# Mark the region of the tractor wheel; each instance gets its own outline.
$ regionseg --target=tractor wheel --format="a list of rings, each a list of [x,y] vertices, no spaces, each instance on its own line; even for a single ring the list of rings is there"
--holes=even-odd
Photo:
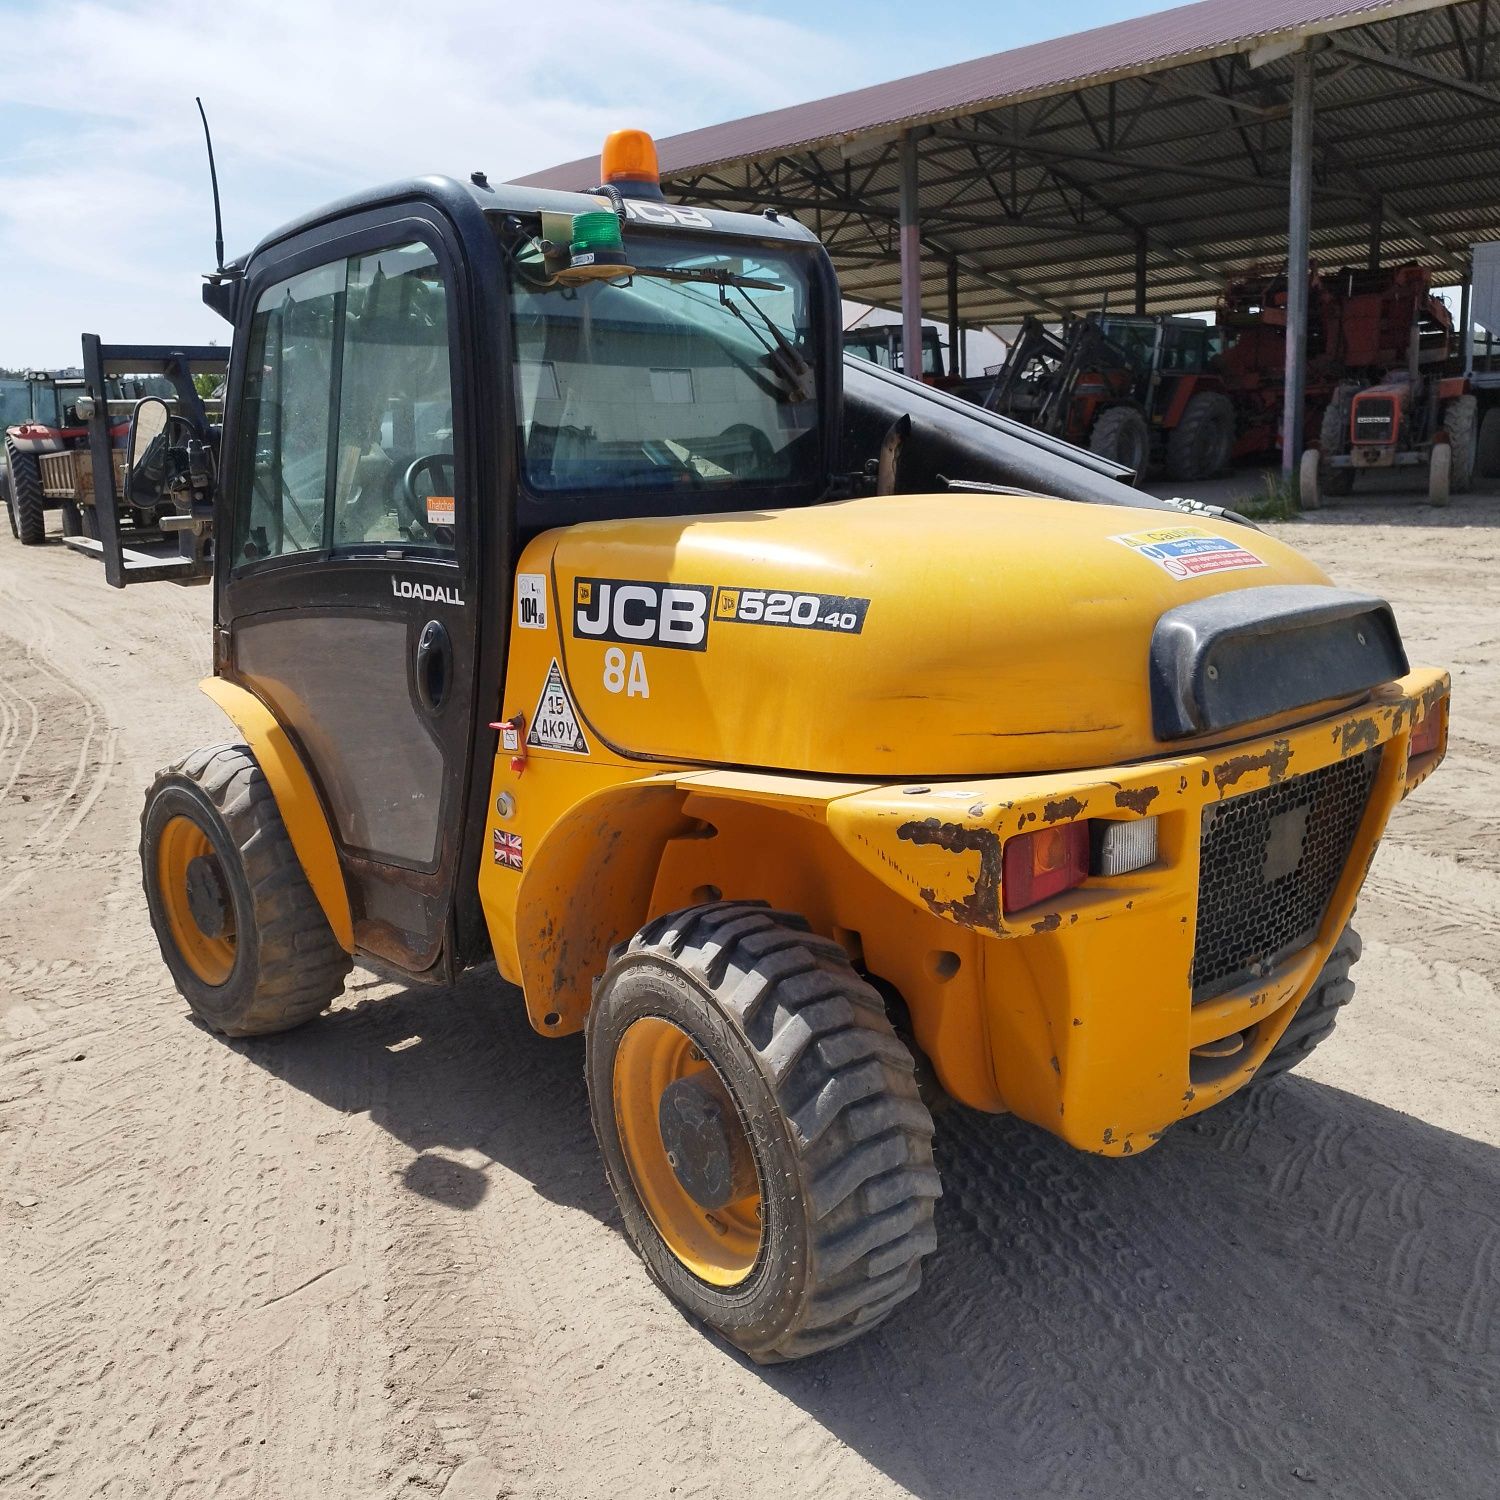
[[[1475,395],[1469,394],[1450,400],[1442,411],[1442,424],[1448,434],[1448,442],[1451,452],[1450,488],[1452,493],[1466,493],[1472,488],[1477,458],[1478,422],[1478,403]]]
[[[1310,447],[1304,451],[1300,462],[1298,475],[1299,489],[1299,502],[1302,510],[1309,511],[1321,508],[1321,486],[1324,470],[1319,451]]]
[[[222,745],[198,751],[159,774],[148,792],[141,820],[142,877],[151,919],[164,959],[183,998],[209,1027],[232,1037],[285,1031],[313,1018],[341,993],[351,960],[339,944],[305,878],[265,776],[245,745]]]
[[[660,917],[614,951],[594,996],[587,1027],[587,1076],[594,1127],[627,1232],[651,1274],[683,1307],[760,1362],[776,1362],[834,1347],[875,1326],[920,1286],[922,1257],[934,1250],[933,1203],[942,1190],[933,1164],[931,1116],[918,1095],[912,1056],[893,1031],[877,992],[856,974],[839,945],[810,933],[803,919],[752,903],[720,902]]]
[[[1361,938],[1351,925],[1341,935],[1312,988],[1302,1002],[1287,1028],[1254,1076],[1257,1083],[1284,1073],[1299,1065],[1334,1029],[1338,1010],[1352,999],[1355,987],[1349,972],[1362,954]]]
[[[1428,481],[1428,503],[1435,507],[1446,507],[1449,501],[1452,484],[1453,459],[1451,446],[1447,443],[1435,443],[1431,450]]]
[[[1179,482],[1216,477],[1229,469],[1234,447],[1235,421],[1233,405],[1225,394],[1214,391],[1200,391],[1189,399],[1180,421],[1167,437],[1166,466],[1169,477]]]
[[[45,504],[37,455],[21,451],[13,441],[7,438],[5,444],[9,483],[9,512],[12,531],[23,545],[37,545],[45,540]]]
[[[1349,429],[1352,399],[1359,389],[1355,384],[1338,386],[1320,418],[1319,449],[1328,457],[1345,454],[1349,451],[1350,441]],[[1353,490],[1357,472],[1351,467],[1334,467],[1325,460],[1320,473],[1320,490],[1327,496],[1348,496]]]
[[[1500,404],[1486,411],[1480,424],[1476,448],[1475,472],[1478,477],[1487,478],[1500,477]]]
[[[1089,437],[1089,447],[1092,452],[1133,471],[1132,484],[1138,486],[1145,480],[1150,458],[1150,431],[1144,416],[1137,408],[1127,405],[1118,405],[1106,409],[1096,421]]]

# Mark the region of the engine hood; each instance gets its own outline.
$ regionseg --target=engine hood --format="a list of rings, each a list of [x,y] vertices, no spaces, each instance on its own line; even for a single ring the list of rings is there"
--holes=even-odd
[[[1328,585],[1321,569],[1266,534],[1217,520],[1029,497],[951,493],[868,498],[798,510],[582,524],[538,537],[522,559],[518,610],[544,584],[556,608],[547,628],[585,732],[604,750],[634,757],[891,779],[1056,770],[1145,758],[1195,742],[1190,738],[1164,745],[1153,725],[1149,664],[1153,632],[1164,613],[1208,596],[1277,585]]]

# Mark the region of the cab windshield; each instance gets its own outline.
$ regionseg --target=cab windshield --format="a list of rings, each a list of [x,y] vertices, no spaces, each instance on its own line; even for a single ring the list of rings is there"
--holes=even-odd
[[[640,514],[647,494],[662,511],[734,504],[740,488],[756,503],[791,500],[818,483],[820,468],[816,358],[805,257],[744,242],[715,242],[707,236],[652,234],[628,224],[623,238],[633,274],[569,287],[543,286],[512,261],[515,376],[521,456],[527,490],[550,509],[599,493],[620,497],[603,510]]]

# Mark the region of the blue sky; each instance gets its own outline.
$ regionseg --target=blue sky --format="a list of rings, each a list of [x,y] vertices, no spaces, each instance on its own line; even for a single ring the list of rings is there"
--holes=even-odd
[[[214,7],[162,6],[159,0],[0,0],[5,65],[0,74],[0,365],[76,364],[82,330],[119,342],[226,341],[227,330],[199,301],[200,274],[212,264],[212,216],[194,93],[202,93],[214,128],[229,254],[245,248],[285,219],[356,188],[415,172],[484,170],[500,180],[595,151],[607,130],[631,124],[665,135],[1162,9],[1161,5],[1082,0],[1067,7],[947,1],[713,4],[687,0],[574,0],[524,7],[509,0],[240,0]]]

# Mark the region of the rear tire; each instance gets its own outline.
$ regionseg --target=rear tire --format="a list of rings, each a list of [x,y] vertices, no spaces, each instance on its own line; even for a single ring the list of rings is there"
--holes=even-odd
[[[1361,938],[1352,926],[1346,926],[1317,979],[1286,1029],[1256,1073],[1254,1082],[1259,1083],[1295,1068],[1335,1029],[1338,1011],[1352,999],[1355,986],[1350,974],[1362,951]]]
[[[1178,424],[1167,437],[1166,466],[1168,474],[1173,480],[1187,481],[1216,477],[1228,471],[1234,450],[1235,420],[1233,405],[1225,394],[1214,391],[1200,391],[1191,397]]]
[[[1450,489],[1452,493],[1466,493],[1472,488],[1477,459],[1478,425],[1478,403],[1475,395],[1469,394],[1454,399],[1447,403],[1442,414],[1442,423],[1448,434],[1448,443],[1451,453]]]
[[[153,929],[176,986],[197,1015],[211,1028],[231,1037],[284,1031],[312,1019],[340,994],[352,961],[337,941],[305,877],[265,777],[247,746],[221,745],[196,752],[159,774],[147,794],[141,822],[142,877]]]
[[[1475,474],[1483,478],[1500,478],[1500,404],[1489,408],[1485,413],[1479,427],[1476,451]]]
[[[1133,471],[1132,485],[1139,486],[1146,478],[1150,454],[1150,431],[1144,416],[1137,408],[1127,405],[1118,405],[1109,408],[1098,417],[1090,434],[1089,447],[1092,452]]]
[[[1319,449],[1325,457],[1320,475],[1320,488],[1322,493],[1331,497],[1348,496],[1353,490],[1357,472],[1351,467],[1335,467],[1326,461],[1334,456],[1347,454],[1350,446],[1350,419],[1352,399],[1359,389],[1357,385],[1345,384],[1337,387],[1321,417],[1319,435]]]
[[[875,1326],[920,1286],[922,1257],[934,1249],[933,1204],[941,1189],[932,1158],[930,1114],[918,1095],[912,1056],[897,1038],[876,991],[856,975],[839,945],[810,933],[801,918],[748,903],[721,902],[660,917],[614,951],[595,994],[587,1025],[587,1076],[594,1127],[627,1233],[655,1280],[687,1310],[760,1362],[776,1362],[834,1347]],[[715,1197],[688,1187],[703,1181],[695,1134],[682,1146],[673,1113],[683,1082],[712,1090],[711,1129],[733,1133],[734,1184]]]
[[[42,489],[39,462],[35,454],[24,452],[8,437],[5,444],[9,480],[8,489],[10,522],[13,533],[23,545],[37,545],[45,540],[45,500]]]

